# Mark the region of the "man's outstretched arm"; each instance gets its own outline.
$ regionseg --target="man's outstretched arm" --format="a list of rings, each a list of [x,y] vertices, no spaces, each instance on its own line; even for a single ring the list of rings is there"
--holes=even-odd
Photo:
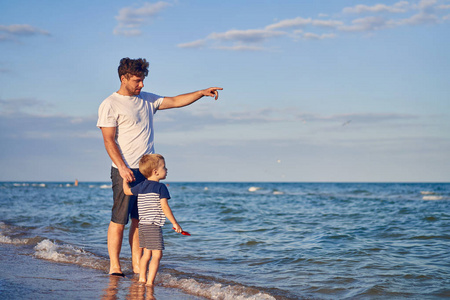
[[[219,97],[218,90],[224,90],[219,87],[212,87],[207,89],[201,90],[194,92],[180,95],[173,97],[165,97],[164,100],[159,107],[159,109],[163,109],[176,108],[186,106],[191,104],[196,101],[205,96],[214,97],[216,101]]]

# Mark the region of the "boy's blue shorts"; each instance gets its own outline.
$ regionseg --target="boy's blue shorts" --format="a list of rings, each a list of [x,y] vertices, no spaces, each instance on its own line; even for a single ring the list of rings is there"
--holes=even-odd
[[[118,224],[127,225],[129,218],[129,214],[132,217],[130,218],[139,219],[137,204],[137,196],[128,196],[124,194],[123,189],[123,180],[117,168],[111,166],[111,175],[113,195],[113,199],[114,201],[112,209],[112,214],[111,221]],[[130,188],[141,182],[145,180],[145,177],[140,173],[138,169],[131,169],[133,172],[136,180],[130,183]]]

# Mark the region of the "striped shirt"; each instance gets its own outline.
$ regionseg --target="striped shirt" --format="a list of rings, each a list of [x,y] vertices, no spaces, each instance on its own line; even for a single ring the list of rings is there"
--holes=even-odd
[[[146,180],[142,182],[131,188],[131,192],[138,198],[137,201],[139,217],[139,222],[142,224],[152,224],[160,226],[164,226],[166,217],[161,207],[160,199],[166,198],[170,200],[170,195],[168,190],[165,184],[154,181]]]

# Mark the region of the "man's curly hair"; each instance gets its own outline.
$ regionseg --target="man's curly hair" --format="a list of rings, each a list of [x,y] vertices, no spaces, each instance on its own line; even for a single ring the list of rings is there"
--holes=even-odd
[[[123,74],[127,78],[128,78],[133,75],[136,76],[142,76],[146,77],[148,74],[148,70],[149,64],[146,60],[141,58],[137,59],[131,59],[127,57],[121,59],[120,64],[118,68],[118,72],[119,78],[121,78]]]

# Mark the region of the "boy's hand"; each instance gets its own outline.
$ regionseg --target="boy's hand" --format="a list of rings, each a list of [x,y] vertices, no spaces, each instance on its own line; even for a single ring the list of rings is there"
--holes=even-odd
[[[123,182],[123,191],[125,195],[127,195],[131,196],[132,194],[129,184],[127,181],[127,180],[124,179]]]
[[[173,224],[173,228],[177,233],[181,233],[182,231],[182,230],[181,226],[177,223],[175,224]]]

